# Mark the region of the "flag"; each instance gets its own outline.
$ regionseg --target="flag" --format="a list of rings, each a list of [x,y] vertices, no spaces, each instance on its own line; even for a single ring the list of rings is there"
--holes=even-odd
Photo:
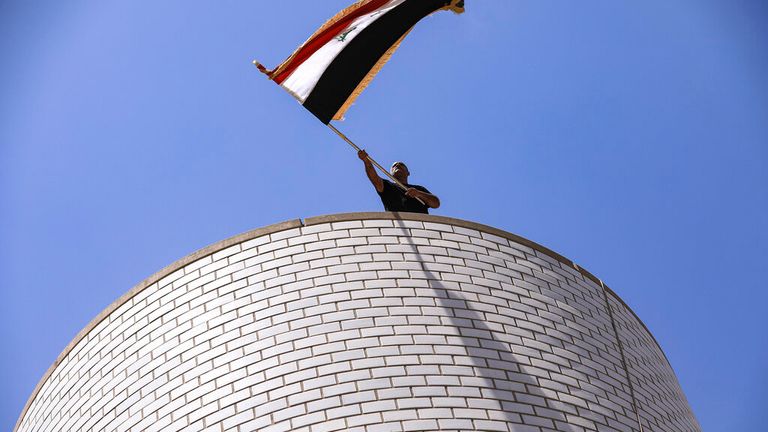
[[[321,27],[285,61],[273,70],[268,70],[258,62],[254,62],[259,69],[296,98],[323,123],[327,124],[332,120],[341,120],[348,109],[392,55],[415,24],[428,15],[441,10],[451,10],[457,13],[464,12],[464,0],[361,0],[340,12]]]

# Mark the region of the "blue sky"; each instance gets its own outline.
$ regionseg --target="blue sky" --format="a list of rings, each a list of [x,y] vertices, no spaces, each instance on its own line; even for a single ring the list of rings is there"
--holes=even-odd
[[[663,346],[705,431],[762,430],[768,398],[768,313],[768,50],[768,5],[762,0],[648,0],[641,2],[550,0],[468,0],[466,15],[438,14],[420,24],[339,126],[383,164],[404,159],[412,171],[411,179],[438,194],[444,204],[435,214],[481,222],[527,237],[568,257],[603,279],[637,312]],[[39,379],[71,339],[106,306],[150,274],[201,247],[244,231],[284,220],[339,212],[379,210],[380,205],[353,151],[249,64],[255,58],[270,66],[278,64],[318,26],[350,0],[236,1],[16,1],[0,1],[0,300],[0,383],[0,428],[9,431]]]

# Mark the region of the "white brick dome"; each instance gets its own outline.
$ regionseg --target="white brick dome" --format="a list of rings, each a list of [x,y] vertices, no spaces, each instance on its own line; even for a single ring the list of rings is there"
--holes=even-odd
[[[35,389],[17,424],[17,431],[377,431],[701,431],[664,353],[638,317],[597,278],[556,253],[520,237],[480,224],[436,216],[387,213],[356,213],[292,221],[256,230],[221,242],[190,255],[141,283],[100,314],[63,352]]]

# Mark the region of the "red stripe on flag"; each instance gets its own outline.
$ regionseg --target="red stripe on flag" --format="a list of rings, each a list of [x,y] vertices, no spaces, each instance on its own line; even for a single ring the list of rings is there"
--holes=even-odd
[[[378,9],[390,0],[372,0],[343,18],[316,36],[302,47],[280,73],[272,78],[276,83],[280,84],[292,74],[300,65],[314,54],[319,49],[335,37],[340,31],[348,26],[353,21],[361,16],[368,14]]]

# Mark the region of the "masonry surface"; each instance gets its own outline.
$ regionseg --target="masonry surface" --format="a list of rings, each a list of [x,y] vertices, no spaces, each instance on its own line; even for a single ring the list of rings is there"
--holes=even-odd
[[[101,314],[75,338],[43,378],[18,420],[17,431],[398,431],[641,431],[688,431],[701,431],[672,370],[656,341],[636,315],[598,279],[561,256],[527,240],[493,228],[454,219],[412,214],[360,213],[292,221],[253,231],[213,245],[177,262],[131,290]]]

